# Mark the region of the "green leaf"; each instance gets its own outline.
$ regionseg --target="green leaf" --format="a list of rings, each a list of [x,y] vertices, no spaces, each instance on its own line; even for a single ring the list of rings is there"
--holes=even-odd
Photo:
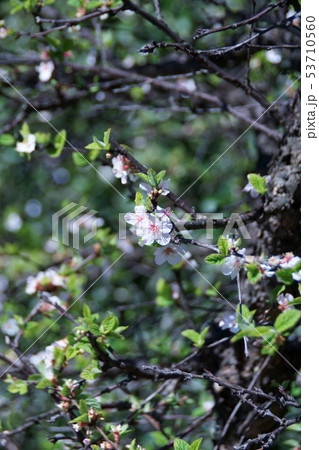
[[[84,422],[88,423],[89,422],[88,415],[88,414],[84,413],[86,414],[82,414],[69,422],[70,423]]]
[[[73,160],[75,164],[76,165],[80,167],[84,167],[84,166],[88,165],[87,159],[80,153],[76,152],[73,152],[72,155]]]
[[[148,178],[149,178],[149,182],[151,185],[151,186],[155,187],[157,186],[156,173],[152,168],[149,168],[147,172]]]
[[[10,393],[22,395],[26,394],[28,391],[28,386],[26,381],[20,380],[18,380],[14,382],[8,387],[8,390]]]
[[[187,329],[181,332],[182,336],[183,336],[191,340],[192,342],[197,343],[199,341],[200,337],[199,333],[194,330],[190,329]]]
[[[264,195],[268,190],[268,188],[266,186],[266,177],[261,177],[261,176],[257,174],[252,173],[248,175],[248,179],[251,184],[254,188],[259,194]]]
[[[142,181],[143,179],[146,183],[151,184],[149,177],[146,174],[142,173],[137,173],[134,175],[140,176],[138,177],[142,178]]]
[[[200,346],[204,345],[206,336],[209,330],[209,326],[208,326],[204,328],[205,329],[200,332],[200,340],[197,344],[197,346],[198,346],[202,347]]]
[[[45,378],[42,379],[42,380],[37,383],[36,388],[39,389],[44,389],[48,387],[54,387],[54,384],[49,380]]]
[[[111,314],[111,315],[105,318],[102,322],[99,329],[103,334],[107,334],[109,332],[114,330],[118,327],[119,323],[119,321],[117,317],[113,314]]]
[[[200,347],[199,348],[203,346],[205,342],[205,338],[209,330],[209,327],[206,327],[206,328],[199,333],[198,333],[194,330],[190,329],[184,330],[181,334],[185,337],[189,339],[193,342],[196,347]]]
[[[164,296],[161,295],[157,295],[155,299],[156,305],[163,307],[170,306],[174,304],[174,300],[172,298],[168,298]]]
[[[293,424],[287,427],[286,429],[288,430],[297,431],[295,432],[300,432],[301,430],[301,423],[297,423]]]
[[[73,358],[78,355],[79,351],[79,349],[72,347],[74,346],[69,346],[66,350],[65,352],[66,356],[66,360],[69,360]]]
[[[130,444],[130,446],[128,450],[135,450],[136,439],[133,439]]]
[[[90,0],[86,7],[87,9],[91,9],[96,8],[102,5],[103,3],[99,0]]]
[[[55,364],[58,366],[60,366],[64,363],[66,355],[64,351],[60,348],[55,346],[53,351]]]
[[[247,307],[247,306],[243,304],[240,309],[240,305],[238,305],[236,309],[237,313],[237,322],[240,329],[242,330],[251,328],[251,324],[252,325],[254,326],[254,322],[252,319],[256,311],[257,310],[254,310],[250,311]]]
[[[66,130],[62,129],[55,137],[53,143],[55,151],[54,152],[50,151],[50,156],[53,157],[59,157],[64,147],[66,139],[67,133],[66,135]]]
[[[179,439],[175,439],[174,442],[174,450],[189,450],[190,447],[188,443],[183,440]]]
[[[80,374],[81,377],[87,380],[92,380],[98,378],[100,374],[102,372],[97,361],[93,360],[92,363],[87,366]]]
[[[268,341],[268,337],[274,334],[276,334],[275,330],[272,327],[268,326],[261,326],[257,327],[249,326],[249,328],[244,329],[238,332],[231,340],[231,342],[235,342],[246,336],[247,337],[262,338],[266,338]]]
[[[22,125],[21,130],[20,128],[20,133],[24,139],[30,134],[30,130],[28,125],[25,121]]]
[[[270,294],[270,299],[273,303],[277,301],[277,297],[283,292],[285,291],[285,286],[283,285],[279,286],[278,286],[271,291]]]
[[[166,172],[167,171],[163,170],[159,172],[156,176],[156,182],[157,186],[160,184],[164,177]]]
[[[163,307],[168,306],[174,304],[174,301],[172,297],[172,289],[170,285],[171,284],[168,284],[164,278],[160,278],[157,280],[156,287],[156,291],[158,295],[157,295],[155,300],[157,305]]]
[[[283,312],[277,317],[275,322],[274,325],[275,329],[280,333],[282,333],[293,327],[297,324],[299,320],[301,315],[300,311],[295,309],[291,309]]]
[[[281,269],[276,271],[276,275],[279,281],[283,282],[285,284],[289,285],[293,283],[293,281],[292,274],[294,270],[290,268],[285,268],[287,269]]]
[[[86,407],[87,409],[83,412],[85,412],[91,407],[93,407],[95,409],[99,409],[101,408],[101,404],[100,403],[96,398],[86,394],[82,394],[81,397],[83,396],[84,401],[85,400]],[[81,402],[82,398],[80,401]]]
[[[301,304],[301,297],[297,297],[294,299],[290,302],[289,301],[289,305],[294,305],[292,306],[299,305]]]
[[[253,284],[254,284],[260,279],[261,275],[261,273],[259,269],[258,264],[248,264],[245,266],[247,270],[247,274],[249,281]]]
[[[137,191],[135,195],[135,204],[138,206],[144,205],[144,199],[143,194],[139,191]]]
[[[104,142],[106,150],[107,149],[111,148],[110,147],[109,140],[111,131],[110,127],[106,132],[104,132],[103,142]]]
[[[94,142],[89,144],[84,148],[90,150],[99,151],[103,149],[100,144]]]
[[[80,414],[85,414],[89,408],[85,399],[81,398],[79,401],[79,410]]]
[[[218,240],[218,242],[217,244],[220,251],[221,255],[226,256],[228,255],[228,247],[229,249],[228,243],[228,239],[221,235]]]
[[[223,264],[225,262],[225,258],[223,255],[219,254],[211,254],[205,258],[205,261],[210,264],[217,265]]]
[[[8,134],[2,134],[0,137],[0,145],[7,146],[13,146],[15,143],[15,139],[12,135]]]
[[[191,444],[189,448],[189,450],[199,450],[201,443],[203,439],[201,438],[199,439],[198,439]]]
[[[126,339],[122,335],[115,331],[109,331],[107,334],[108,338],[111,338],[117,340],[122,340]]]
[[[86,319],[91,319],[92,316],[91,313],[89,306],[85,303],[83,305],[83,317],[88,318]]]

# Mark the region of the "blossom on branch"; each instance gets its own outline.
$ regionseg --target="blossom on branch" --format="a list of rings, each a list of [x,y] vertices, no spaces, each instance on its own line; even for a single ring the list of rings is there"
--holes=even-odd
[[[143,205],[135,207],[134,213],[127,213],[124,217],[125,221],[133,226],[132,230],[141,239],[141,243],[147,245],[151,245],[155,242],[161,245],[167,245],[170,241],[171,237],[170,235],[173,225],[165,209],[157,207],[155,211],[150,214]]]
[[[47,82],[51,79],[53,72],[55,68],[54,63],[51,61],[42,61],[35,69],[39,74],[39,80],[42,82]]]
[[[127,180],[130,179],[130,180],[135,182],[136,178],[133,174],[133,169],[129,160],[122,155],[116,155],[118,156],[112,158],[113,170],[113,172],[116,178],[120,178],[122,184],[127,184]]]
[[[18,142],[16,148],[17,152],[22,153],[28,153],[28,154],[32,153],[35,149],[36,143],[36,139],[35,135],[30,133],[22,142]]]
[[[27,278],[27,285],[25,290],[27,294],[31,295],[38,291],[51,291],[61,287],[65,287],[65,278],[59,274],[53,269],[49,269],[44,272],[40,272],[35,276],[31,276]]]
[[[231,276],[231,279],[237,278],[236,277],[240,269],[243,267],[245,260],[242,256],[243,256],[244,256],[246,252],[246,248],[244,248],[236,253],[241,256],[234,255],[227,257],[225,263],[222,265],[221,270],[222,273],[227,276]]]
[[[66,337],[46,347],[45,350],[41,351],[38,353],[31,356],[30,359],[31,364],[37,367],[40,373],[46,378],[50,380],[54,379],[54,375],[53,368],[55,363],[54,358],[54,348],[57,347],[64,351],[65,351],[69,344],[69,343]]]
[[[279,310],[284,311],[292,309],[294,309],[294,306],[289,304],[293,299],[294,301],[294,298],[290,293],[284,294],[283,293],[278,296],[277,301],[279,306],[278,307]]]
[[[12,318],[5,322],[4,322],[1,328],[3,334],[7,335],[12,337],[17,335],[20,329],[17,322],[14,318]]]
[[[167,262],[172,265],[177,265],[181,260],[182,262],[183,256],[185,259],[186,251],[182,245],[178,246],[172,244],[168,244],[168,245],[157,248],[156,248],[154,253],[155,255],[155,263],[159,265],[160,265],[167,261]]]

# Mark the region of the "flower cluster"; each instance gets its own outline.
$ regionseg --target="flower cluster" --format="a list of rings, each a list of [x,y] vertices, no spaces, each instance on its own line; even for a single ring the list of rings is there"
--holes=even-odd
[[[281,256],[272,256],[267,259],[250,255],[246,255],[246,249],[244,248],[240,250],[231,246],[229,250],[232,254],[226,257],[224,263],[221,267],[221,271],[224,275],[229,276],[233,279],[236,277],[240,269],[244,268],[249,269],[251,265],[258,270],[261,276],[268,278],[270,278],[275,275],[278,270],[283,269],[295,269],[301,260],[301,258],[293,255],[295,254],[288,252]],[[296,270],[291,273],[292,279],[299,282],[301,279],[301,270]]]
[[[125,221],[131,225],[131,231],[135,233],[140,239],[140,245],[150,245],[157,244],[160,246],[155,248],[155,261],[159,266],[165,262],[174,265],[180,262],[188,253],[182,245],[178,246],[171,243],[173,225],[171,217],[175,217],[169,209],[164,209],[158,206],[156,208],[153,212],[147,211],[146,207],[142,205],[136,205],[133,213],[127,213],[124,217]]]
[[[39,272],[36,276],[31,276],[27,278],[27,284],[25,290],[27,294],[31,295],[39,291],[53,291],[58,288],[65,287],[65,277],[61,276],[58,272],[53,269],[47,269],[49,270]]]
[[[118,155],[118,156],[112,158],[113,170],[115,177],[121,179],[121,183],[123,184],[127,184],[127,180],[130,179],[130,180],[135,182],[136,178],[134,174],[134,169],[129,160],[122,155]]]
[[[170,242],[173,225],[169,217],[169,211],[166,210],[158,206],[154,212],[148,212],[145,207],[146,206],[141,205],[135,207],[134,213],[127,213],[124,217],[125,221],[133,226],[132,230],[139,237],[142,244],[148,245],[152,245],[154,242],[165,247]]]
[[[53,370],[54,364],[55,363],[54,358],[54,348],[57,347],[64,351],[68,347],[69,343],[67,339],[65,338],[55,342],[49,346],[46,347],[45,350],[31,356],[30,359],[31,364],[37,367],[40,373],[47,379],[52,380],[55,378]]]

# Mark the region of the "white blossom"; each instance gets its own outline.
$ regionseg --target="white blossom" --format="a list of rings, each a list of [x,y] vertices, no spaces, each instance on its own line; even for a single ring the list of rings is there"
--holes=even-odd
[[[172,230],[173,226],[171,221],[167,215],[161,207],[157,207],[154,213],[148,213],[148,220],[140,222],[139,226],[136,230],[136,234],[140,237],[143,244],[147,245],[151,245],[155,242],[161,245],[167,245],[170,241],[171,237],[170,234]]]
[[[43,302],[43,305],[40,310],[42,312],[48,312],[53,310],[57,307],[55,306],[61,306],[62,303],[60,298],[56,296],[50,296],[49,299],[53,304],[47,303],[48,302]]]
[[[168,244],[168,245],[162,247],[156,248],[154,253],[155,255],[155,263],[159,265],[160,265],[167,261],[169,264],[173,265],[177,264],[182,260],[184,255],[186,254],[186,250],[181,246],[177,246],[172,244]]]
[[[111,429],[112,433],[121,433],[122,431],[122,425],[120,424],[115,426],[113,425],[112,424]]]
[[[147,212],[146,208],[143,205],[135,207],[134,213],[127,213],[124,217],[125,221],[133,226],[133,230],[140,239],[142,244],[151,245],[155,242],[161,245],[166,245],[170,242],[171,236],[170,236],[173,226],[167,211],[159,207],[152,213]]]
[[[0,39],[4,39],[6,38],[8,34],[8,30],[4,27],[0,27]]]
[[[116,178],[120,178],[122,184],[127,184],[128,177],[131,181],[136,181],[136,177],[133,175],[131,165],[129,160],[122,155],[118,155],[118,156],[112,158],[113,170],[113,172]]]
[[[289,304],[293,299],[294,301],[294,298],[290,293],[284,294],[283,293],[278,296],[277,301],[279,306],[278,307],[279,310],[285,311],[290,309],[294,309],[294,306]]]
[[[55,67],[53,62],[51,61],[43,61],[38,65],[40,66],[36,66],[35,70],[39,72],[39,80],[42,82],[47,82],[51,79],[53,71],[54,71]]]
[[[286,253],[282,259],[280,260],[280,264],[282,268],[294,268],[301,260],[301,258],[296,256],[295,257],[293,253]]]
[[[233,279],[236,277],[238,272],[243,265],[245,261],[245,259],[239,256],[234,255],[230,255],[232,256],[226,257],[225,263],[221,266],[221,271],[224,275],[229,276]],[[245,248],[237,252],[240,255],[244,256],[246,252]]]
[[[275,275],[275,271],[274,271],[272,266],[267,264],[260,264],[260,267],[262,271],[263,275],[269,278]]]
[[[65,277],[60,275],[53,269],[49,269],[44,272],[40,272],[35,276],[31,276],[27,278],[27,285],[25,290],[27,294],[31,295],[38,291],[51,290],[52,288],[65,287]]]
[[[18,142],[16,148],[16,150],[20,153],[28,153],[28,154],[32,153],[35,149],[36,143],[36,139],[35,135],[30,133],[22,142]]]
[[[236,333],[240,330],[239,329],[237,321],[237,317],[236,313],[231,313],[224,315],[220,321],[218,323],[219,327],[223,330],[229,329],[232,333]]]
[[[135,206],[134,211],[134,213],[129,213],[125,214],[124,218],[126,222],[133,226],[132,231],[136,232],[137,229],[142,227],[142,223],[143,223],[147,222],[148,218],[148,214],[149,214],[144,206],[140,205],[139,206]]]
[[[53,366],[54,358],[54,348],[57,347],[64,351],[65,351],[69,344],[67,339],[64,338],[46,347],[45,350],[41,351],[38,353],[31,356],[30,359],[31,364],[37,367],[40,373],[46,378],[50,380],[54,378]]]
[[[2,333],[8,336],[12,336],[12,337],[17,335],[20,329],[19,328],[17,321],[13,318],[12,318],[7,321],[3,323],[2,328],[1,326]]]
[[[292,274],[292,277],[295,281],[300,282],[301,280],[301,270],[299,270],[299,271]]]
[[[72,424],[73,429],[77,432],[79,432],[82,428],[82,427],[79,423],[76,423]]]

